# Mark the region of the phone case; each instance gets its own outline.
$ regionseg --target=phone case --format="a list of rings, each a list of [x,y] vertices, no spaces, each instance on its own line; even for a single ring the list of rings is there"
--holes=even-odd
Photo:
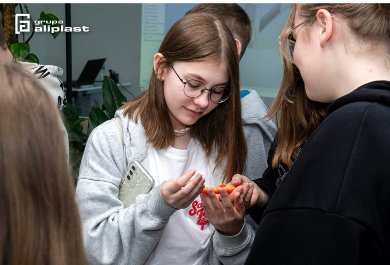
[[[140,194],[145,194],[149,192],[153,188],[155,183],[153,178],[141,165],[141,164],[136,161],[132,161],[129,165],[127,170],[124,176],[121,181],[119,188],[119,198],[123,203],[125,207],[127,207],[135,202],[136,196]]]

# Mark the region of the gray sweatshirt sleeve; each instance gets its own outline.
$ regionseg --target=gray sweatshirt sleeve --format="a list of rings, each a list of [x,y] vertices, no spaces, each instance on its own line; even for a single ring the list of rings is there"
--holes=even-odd
[[[213,254],[209,257],[212,259],[208,262],[211,264],[238,265],[243,265],[248,255],[252,245],[255,235],[255,230],[250,224],[246,222],[240,232],[240,233],[234,236],[226,236],[221,234],[217,231],[215,231],[212,237],[212,244]]]
[[[241,100],[242,105],[243,127],[248,150],[246,165],[243,174],[252,180],[261,177],[263,173],[268,166],[267,161],[267,155],[277,130],[273,121],[265,119],[268,109],[255,90],[248,90],[251,92]]]
[[[96,128],[91,134],[88,140],[80,168],[80,174],[76,189],[76,193],[79,205],[83,227],[83,237],[87,256],[91,264],[130,264],[135,265],[144,263],[158,242],[169,219],[175,210],[166,204],[161,197],[159,186],[155,187],[150,193],[138,196],[136,202],[125,209],[122,203],[118,198],[118,188],[122,175],[125,170],[124,156],[119,131],[113,121],[108,121]]]

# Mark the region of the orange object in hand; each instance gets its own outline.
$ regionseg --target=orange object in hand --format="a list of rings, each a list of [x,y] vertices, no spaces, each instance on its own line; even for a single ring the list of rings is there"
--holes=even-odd
[[[202,193],[207,194],[207,189],[209,189],[215,194],[219,194],[219,190],[222,189],[224,189],[227,194],[229,194],[233,192],[236,187],[232,185],[222,184],[221,184],[217,187],[209,188],[205,187],[202,189]]]

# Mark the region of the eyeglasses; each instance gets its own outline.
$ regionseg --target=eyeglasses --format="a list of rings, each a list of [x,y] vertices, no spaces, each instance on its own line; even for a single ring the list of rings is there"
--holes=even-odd
[[[296,42],[296,39],[295,39],[293,34],[295,30],[310,20],[312,18],[308,18],[294,27],[290,29],[290,33],[288,35],[286,39],[286,46],[288,51],[289,59],[292,63],[293,61],[293,54]]]
[[[205,91],[209,91],[209,100],[210,100],[214,103],[219,104],[224,102],[230,97],[231,93],[230,88],[225,86],[216,86],[212,88],[208,89],[205,84],[201,81],[193,79],[192,79],[185,81],[180,77],[174,68],[172,64],[171,66],[176,75],[182,83],[184,86],[184,90],[183,88],[184,93],[187,97],[194,98],[198,97],[204,93]]]

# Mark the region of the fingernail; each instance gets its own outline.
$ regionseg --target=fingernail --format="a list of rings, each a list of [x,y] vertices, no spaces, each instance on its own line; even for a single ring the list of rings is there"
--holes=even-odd
[[[202,179],[202,175],[199,173],[198,172],[195,176],[196,180],[199,181]]]
[[[194,175],[189,179],[193,180],[191,179],[198,178],[196,177],[200,174],[198,173],[194,170],[193,170],[191,174]]]

